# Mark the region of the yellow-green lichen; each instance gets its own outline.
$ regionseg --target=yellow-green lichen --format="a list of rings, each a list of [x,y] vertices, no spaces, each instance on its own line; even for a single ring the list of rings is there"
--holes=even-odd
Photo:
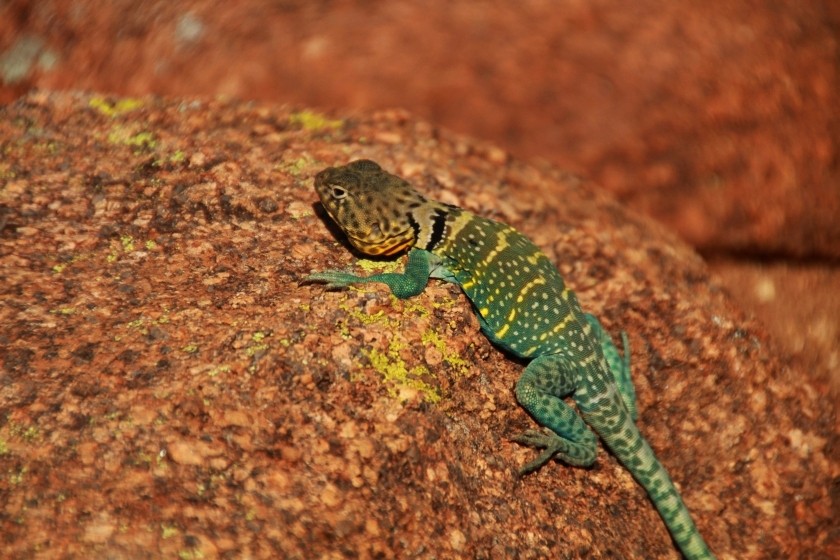
[[[105,259],[109,263],[117,262],[122,254],[130,254],[136,250],[138,241],[132,236],[128,234],[121,234],[118,240],[111,240],[109,247],[109,252]],[[158,246],[154,240],[148,240],[142,243],[147,250],[153,250]],[[71,259],[71,263],[81,259],[82,257]],[[54,266],[53,269],[57,274],[61,271],[56,271]]]
[[[9,452],[8,444],[6,440],[2,438],[0,438],[0,456],[10,453]]]
[[[464,375],[469,372],[469,363],[452,350],[448,348],[444,339],[437,333],[433,331],[428,331],[422,334],[421,339],[423,343],[434,347],[440,352],[443,357],[444,362],[456,369],[459,374]]]
[[[381,324],[388,325],[391,320],[382,309],[372,315],[359,308],[351,306],[349,302],[346,300],[339,304],[339,308],[346,312],[351,317],[355,319],[364,325]]]
[[[290,123],[301,126],[303,129],[312,131],[327,130],[333,130],[339,128],[343,125],[343,121],[330,119],[319,113],[309,110],[304,110],[290,114]]]
[[[9,481],[12,486],[16,486],[22,484],[25,476],[28,471],[28,467],[23,465],[19,470],[15,471],[9,473]]]
[[[62,307],[58,308],[52,309],[49,311],[54,314],[62,315],[67,316],[72,315],[76,313],[76,308],[72,307]]]
[[[26,428],[22,435],[23,439],[28,442],[32,442],[40,439],[40,432],[37,426],[32,425]]]
[[[260,331],[256,331],[251,336],[252,343],[247,346],[245,350],[245,356],[252,357],[264,354],[269,349],[269,345],[265,341],[268,334]]]
[[[400,351],[406,346],[395,336],[391,340],[387,351],[383,352],[373,349],[363,351],[372,366],[382,377],[388,386],[388,392],[393,397],[399,397],[405,393],[405,389],[419,393],[425,401],[432,403],[439,402],[441,397],[437,388],[425,382],[422,378],[429,375],[428,369],[424,366],[420,365],[409,368],[400,355]]]
[[[135,110],[143,106],[143,101],[135,98],[125,98],[117,100],[115,103],[111,103],[101,97],[93,97],[87,105],[92,108],[103,114],[112,118]]]
[[[119,257],[119,250],[117,246],[112,241],[111,245],[111,249],[108,255],[106,256],[106,260],[109,264],[117,261]]]
[[[126,329],[134,330],[144,335],[148,334],[148,325],[162,325],[167,324],[171,321],[166,309],[162,314],[154,320],[147,317],[142,316],[125,324]]]
[[[33,435],[38,433],[37,427],[33,425],[28,425],[13,421],[11,421],[7,424],[8,434],[14,438],[31,440]]]
[[[165,540],[173,537],[179,534],[179,529],[172,525],[162,525],[160,526],[161,530],[161,538]]]
[[[231,366],[224,364],[223,365],[215,366],[208,372],[208,376],[214,377],[222,373],[226,373],[231,371]]]
[[[75,263],[80,262],[90,257],[90,254],[83,254],[79,255],[74,255],[70,258],[54,265],[51,269],[54,274],[61,274],[69,266]]]
[[[124,252],[128,253],[134,250],[134,238],[129,235],[123,235],[119,238]]]
[[[194,354],[198,353],[200,347],[196,344],[188,344],[181,348],[182,351],[188,354]]]
[[[255,345],[252,345],[247,348],[245,353],[248,357],[252,357],[256,355],[263,353],[270,348],[267,344],[259,344]]]
[[[303,171],[314,163],[314,160],[307,156],[303,156],[291,161],[284,161],[277,165],[278,170],[288,173],[293,176],[297,176]]]
[[[419,317],[423,317],[428,316],[430,312],[428,308],[424,305],[417,299],[411,299],[409,300],[402,300],[404,307],[404,311],[408,313],[415,313]]]
[[[382,377],[388,386],[388,393],[395,398],[411,398],[405,393],[419,393],[425,401],[432,403],[440,402],[441,397],[439,389],[423,380],[431,375],[428,368],[423,365],[409,367],[399,354],[407,345],[395,334],[391,339],[385,352],[376,349],[362,350],[372,366]],[[346,298],[338,307],[363,326],[384,326],[390,333],[400,333],[401,323],[383,310],[372,313],[351,304]],[[423,344],[431,344],[440,351],[444,361],[462,373],[467,371],[468,363],[447,347],[443,338],[436,333],[430,332],[423,336]],[[420,302],[399,300],[392,296],[392,302],[402,302],[402,315],[415,314],[420,317],[425,317],[430,311]],[[358,265],[366,270],[396,270],[399,265],[395,263],[361,260]],[[342,322],[338,327],[342,337],[350,338],[350,331],[346,323]],[[351,375],[351,380],[356,376]]]
[[[124,145],[140,149],[154,150],[158,145],[153,133],[145,131],[133,134],[121,128],[115,128],[108,134],[108,141],[114,144]]]

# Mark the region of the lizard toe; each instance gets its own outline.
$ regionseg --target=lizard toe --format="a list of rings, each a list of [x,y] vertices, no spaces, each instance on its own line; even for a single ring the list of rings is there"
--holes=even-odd
[[[548,430],[543,431],[533,430],[528,430],[520,434],[511,438],[511,441],[535,448],[545,450],[537,456],[537,458],[523,465],[519,470],[519,475],[523,476],[532,472],[538,469],[550,460],[564,448],[565,441],[556,434]]]

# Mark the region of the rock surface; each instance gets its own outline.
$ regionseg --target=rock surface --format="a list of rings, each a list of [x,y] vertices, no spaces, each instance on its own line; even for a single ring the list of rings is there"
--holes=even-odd
[[[77,94],[32,94],[0,110],[0,277],[0,474],[0,532],[4,551],[13,559],[42,555],[193,557],[479,557],[678,558],[669,536],[643,491],[606,451],[591,470],[554,463],[521,480],[514,473],[532,454],[507,439],[533,423],[516,404],[511,389],[522,366],[499,352],[481,335],[467,301],[452,286],[434,282],[419,298],[396,302],[382,287],[331,293],[299,282],[309,271],[352,266],[355,258],[313,204],[312,176],[323,167],[362,157],[374,159],[433,197],[515,225],[547,251],[587,307],[613,332],[629,331],[642,430],[674,477],[707,540],[721,559],[838,557],[839,469],[837,406],[807,382],[805,373],[787,366],[761,329],[734,307],[697,256],[661,227],[626,210],[587,184],[552,169],[524,165],[494,146],[470,141],[393,111],[331,119],[310,111],[231,102],[109,98]]]

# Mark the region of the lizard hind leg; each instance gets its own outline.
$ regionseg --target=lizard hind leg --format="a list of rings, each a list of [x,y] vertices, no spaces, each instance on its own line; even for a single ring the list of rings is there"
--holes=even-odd
[[[529,430],[513,438],[513,441],[532,447],[543,450],[537,458],[523,466],[519,471],[523,475],[536,470],[554,457],[574,466],[588,466],[594,463],[597,450],[596,436],[572,407],[562,400],[562,397],[573,392],[576,386],[577,375],[566,359],[559,355],[549,355],[536,358],[525,369],[517,382],[515,391],[518,402],[527,410],[540,425],[544,426],[547,430]]]

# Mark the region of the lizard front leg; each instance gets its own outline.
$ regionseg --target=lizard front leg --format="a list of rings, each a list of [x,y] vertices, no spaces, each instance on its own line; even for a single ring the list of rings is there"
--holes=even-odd
[[[418,295],[423,291],[428,282],[432,268],[430,254],[426,251],[418,249],[413,249],[409,252],[405,270],[401,273],[382,273],[364,277],[341,271],[331,270],[311,274],[305,278],[303,282],[322,283],[329,289],[341,289],[353,284],[368,283],[385,283],[394,295],[400,299],[404,299]]]

